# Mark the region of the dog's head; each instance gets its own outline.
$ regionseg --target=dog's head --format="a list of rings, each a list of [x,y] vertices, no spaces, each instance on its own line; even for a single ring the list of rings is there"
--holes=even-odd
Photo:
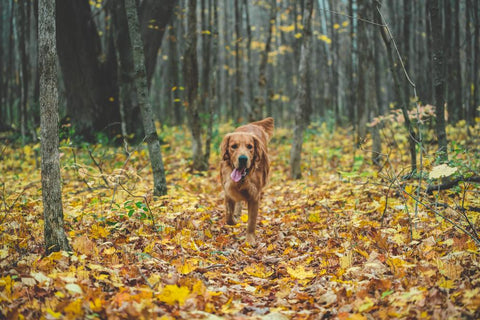
[[[229,161],[232,168],[241,170],[252,167],[256,161],[260,161],[266,157],[266,152],[265,147],[261,141],[254,135],[246,132],[234,132],[225,136],[221,144],[221,153],[223,161]]]

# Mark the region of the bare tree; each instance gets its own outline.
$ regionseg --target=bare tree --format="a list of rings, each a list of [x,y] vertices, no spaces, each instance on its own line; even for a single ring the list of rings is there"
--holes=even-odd
[[[290,178],[297,179],[301,178],[301,156],[304,132],[307,126],[307,89],[307,71],[309,67],[309,63],[311,47],[311,39],[312,33],[311,25],[313,9],[313,0],[307,0],[307,3],[304,9],[303,16],[303,26],[304,26],[301,46],[300,59],[298,71],[299,77],[297,88],[297,95],[295,103],[295,122],[292,146],[290,156]]]
[[[447,141],[445,125],[444,106],[445,102],[444,93],[445,82],[444,67],[443,41],[442,30],[442,18],[439,6],[439,0],[429,0],[429,11],[432,34],[432,58],[434,95],[434,99],[436,108],[436,133],[438,141],[438,151],[440,158],[444,160],[448,159]]]
[[[277,9],[276,4],[276,0],[271,0],[269,4],[270,9],[268,29],[267,36],[265,43],[265,49],[260,54],[259,72],[258,87],[258,94],[255,99],[255,103],[250,116],[250,120],[255,120],[262,119],[264,111],[266,105],[267,93],[267,72],[268,56],[272,46],[272,41],[273,29],[275,25],[276,21]]]
[[[56,47],[55,0],[40,0],[39,5],[39,29],[38,33],[39,45],[40,96],[41,145],[41,154],[42,158],[41,165],[42,194],[44,209],[44,228],[45,246],[46,254],[56,251],[63,250],[71,250],[64,229],[61,187],[59,154],[58,119],[58,102],[56,56]]]
[[[125,8],[127,16],[129,35],[132,43],[135,78],[134,80],[135,84],[138,101],[142,115],[145,134],[145,141],[148,145],[149,155],[153,173],[154,183],[153,194],[159,196],[167,194],[167,187],[164,168],[159,139],[156,130],[154,119],[154,115],[150,104],[147,98],[148,89],[145,65],[145,59],[142,40],[141,38],[140,29],[135,0],[125,0]]]

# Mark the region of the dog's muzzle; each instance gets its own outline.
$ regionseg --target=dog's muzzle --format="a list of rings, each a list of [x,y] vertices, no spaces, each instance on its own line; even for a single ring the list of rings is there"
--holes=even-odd
[[[248,157],[244,155],[240,155],[242,156],[239,156],[238,160],[239,166],[239,168],[246,168],[248,159]]]

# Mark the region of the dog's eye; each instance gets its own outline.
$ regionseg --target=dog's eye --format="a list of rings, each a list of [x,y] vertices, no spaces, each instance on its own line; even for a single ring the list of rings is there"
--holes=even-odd
[[[252,149],[253,147],[253,145],[249,144],[247,146],[248,149]]]
[[[239,145],[235,144],[231,146],[233,150],[234,149],[237,149],[239,147],[237,146]]]

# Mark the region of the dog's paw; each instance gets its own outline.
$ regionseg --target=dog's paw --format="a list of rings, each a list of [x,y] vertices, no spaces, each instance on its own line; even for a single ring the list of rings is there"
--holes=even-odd
[[[255,247],[257,246],[256,239],[255,240],[255,235],[252,233],[247,233],[246,237],[246,241],[250,246]]]

